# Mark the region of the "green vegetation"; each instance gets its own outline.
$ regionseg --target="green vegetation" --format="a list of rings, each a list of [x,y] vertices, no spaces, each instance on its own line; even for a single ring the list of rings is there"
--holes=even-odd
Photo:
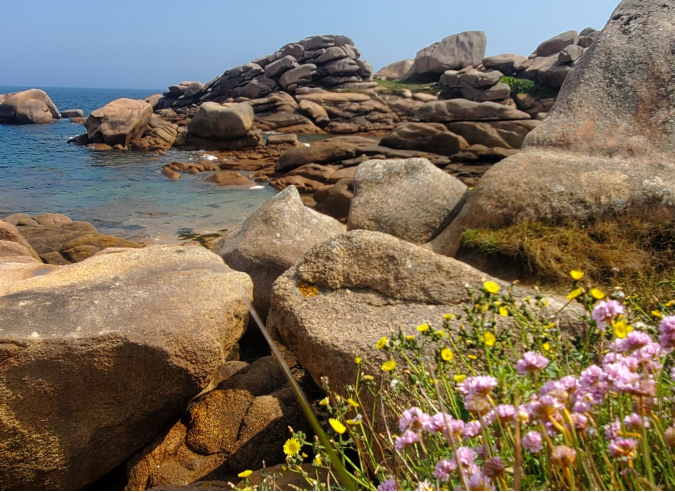
[[[558,96],[558,91],[542,85],[530,80],[509,76],[501,77],[501,82],[505,83],[511,87],[511,91],[513,95],[518,94],[525,94],[530,95],[538,99],[554,98]]]
[[[603,286],[619,285],[638,294],[647,302],[652,295],[663,296],[668,285],[658,281],[664,277],[675,278],[675,222],[664,218],[654,217],[650,220],[639,218],[625,218],[620,221],[610,219],[592,223],[547,224],[536,222],[524,222],[500,229],[472,229],[464,232],[458,258],[479,265],[482,270],[531,283],[537,283],[549,287],[554,287],[566,279],[569,270],[578,269],[585,271],[588,278]]]
[[[357,377],[353,385],[337,389],[325,387],[328,396],[318,404],[324,408],[324,426],[331,442],[328,446],[291,429],[291,436],[282,448],[287,458],[284,473],[296,474],[307,483],[298,490],[345,490],[338,483],[338,472],[347,473],[355,490],[673,490],[675,486],[675,423],[672,410],[674,392],[675,301],[659,302],[656,310],[647,312],[620,288],[607,293],[589,283],[583,271],[573,269],[566,299],[551,299],[538,292],[528,295],[511,284],[508,288],[491,281],[467,287],[466,308],[420,325],[410,334],[398,329],[374,344],[381,357],[355,359]],[[257,490],[274,490],[274,477],[267,477]],[[246,479],[252,472],[247,469],[238,476]]]
[[[404,89],[408,89],[413,93],[426,93],[436,95],[440,93],[441,89],[438,83],[411,83],[402,81],[386,80],[376,80],[380,87],[377,91],[387,94],[393,94]]]

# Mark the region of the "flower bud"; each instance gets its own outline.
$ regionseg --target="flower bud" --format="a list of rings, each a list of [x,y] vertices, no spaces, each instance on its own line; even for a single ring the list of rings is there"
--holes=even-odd
[[[554,447],[551,456],[551,461],[555,464],[561,467],[566,468],[572,465],[576,460],[576,451],[569,447],[563,445],[559,445]]]
[[[670,448],[675,448],[675,426],[670,426],[665,430],[664,435],[664,440],[667,446],[672,447]]]

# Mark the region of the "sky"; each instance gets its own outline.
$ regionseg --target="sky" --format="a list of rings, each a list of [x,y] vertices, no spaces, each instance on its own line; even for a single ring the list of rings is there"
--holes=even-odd
[[[488,35],[487,55],[506,53],[528,55],[543,41],[564,31],[603,27],[620,0],[427,0],[423,2],[391,0],[286,1],[250,0],[242,1],[214,0],[0,0],[0,86],[133,88],[158,90],[185,80],[206,82],[230,68],[275,51],[284,44],[317,34],[343,34],[351,37],[364,58],[372,63],[376,70],[389,63],[406,58],[413,58],[418,50],[454,33],[480,29]]]

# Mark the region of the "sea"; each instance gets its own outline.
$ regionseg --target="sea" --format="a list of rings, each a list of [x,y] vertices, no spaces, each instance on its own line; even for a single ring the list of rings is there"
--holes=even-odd
[[[36,125],[0,125],[0,219],[10,214],[23,212],[34,215],[50,212],[64,214],[75,220],[89,221],[103,233],[152,243],[171,244],[195,234],[211,233],[230,228],[240,222],[276,192],[265,183],[248,190],[220,187],[204,181],[206,175],[183,173],[180,180],[171,181],[160,173],[163,164],[173,161],[187,162],[204,159],[204,153],[171,149],[162,157],[150,152],[118,151],[97,152],[66,142],[70,138],[86,131],[82,125],[63,119],[50,124]],[[138,99],[164,90],[69,88],[37,87],[45,90],[60,110],[81,108],[85,115],[115,99],[123,97]],[[0,86],[1,94],[30,88]]]

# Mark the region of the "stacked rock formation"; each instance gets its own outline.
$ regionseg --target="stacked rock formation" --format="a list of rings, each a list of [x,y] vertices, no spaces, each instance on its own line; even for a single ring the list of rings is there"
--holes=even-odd
[[[61,117],[57,107],[44,91],[37,89],[32,89],[28,90],[6,94],[0,94],[0,124],[38,124],[49,123]]]
[[[365,88],[371,85],[361,85],[371,79],[373,69],[370,63],[360,58],[360,52],[349,37],[340,35],[321,35],[306,38],[295,43],[288,43],[273,54],[254,59],[249,63],[232,68],[203,86],[197,82],[183,82],[179,85],[170,87],[164,94],[164,100],[160,103],[162,107],[179,106],[188,106],[194,103],[209,101],[223,102],[230,98],[244,97],[254,99],[265,97],[274,92],[282,91],[293,93],[301,87],[343,88],[347,86]]]

